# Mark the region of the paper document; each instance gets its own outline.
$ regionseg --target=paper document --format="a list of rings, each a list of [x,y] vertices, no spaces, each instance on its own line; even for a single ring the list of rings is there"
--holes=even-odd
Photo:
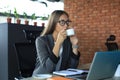
[[[120,77],[120,64],[119,64],[116,71],[114,76],[116,77]]]
[[[64,76],[70,76],[80,74],[84,73],[88,73],[88,70],[73,69],[69,68],[70,69],[58,71],[54,71],[53,74]]]

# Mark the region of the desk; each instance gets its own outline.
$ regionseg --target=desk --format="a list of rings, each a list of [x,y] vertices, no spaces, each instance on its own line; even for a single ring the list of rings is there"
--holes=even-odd
[[[78,68],[80,69],[89,69],[89,68],[91,64],[92,63],[88,63],[88,64],[83,65]],[[101,80],[120,80],[120,77],[113,77],[115,78],[103,79]],[[36,79],[32,77],[28,78],[22,79],[20,80],[39,80],[41,79]],[[85,80],[83,79],[74,79],[77,80]]]
[[[19,80],[39,80],[41,79],[36,79],[32,77],[28,78],[22,79]],[[106,80],[120,80],[120,77],[113,77],[115,78],[103,79]],[[75,79],[78,80],[85,80],[83,79]]]

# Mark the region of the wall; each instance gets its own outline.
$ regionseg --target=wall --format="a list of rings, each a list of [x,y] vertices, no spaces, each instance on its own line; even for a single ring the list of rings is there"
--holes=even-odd
[[[98,51],[106,51],[107,49],[105,45],[106,39],[107,37],[108,39],[109,35],[114,34],[116,37],[116,43],[117,41],[120,48],[120,45],[120,12],[120,0],[64,0],[64,7],[65,11],[67,11],[70,15],[70,19],[72,20],[72,24],[73,24],[76,30],[77,35],[79,39],[79,44],[80,48],[79,49],[81,53],[81,57],[80,62],[82,64],[91,62],[95,52]]]

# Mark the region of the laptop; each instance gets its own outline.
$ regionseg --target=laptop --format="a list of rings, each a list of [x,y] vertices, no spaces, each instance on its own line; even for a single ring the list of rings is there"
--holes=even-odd
[[[110,51],[106,52],[96,52],[94,56],[93,60],[88,73],[86,80],[106,80],[107,79],[108,80],[108,78],[111,78],[110,80],[112,80],[112,77],[113,77],[117,68],[120,63],[120,51]],[[119,80],[117,79],[113,79],[114,80]],[[120,80],[120,77],[119,79]]]

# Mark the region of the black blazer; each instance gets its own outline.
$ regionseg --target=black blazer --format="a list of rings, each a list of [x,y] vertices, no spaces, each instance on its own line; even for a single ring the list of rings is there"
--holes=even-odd
[[[53,53],[52,51],[54,46],[54,41],[52,35],[46,35],[44,36],[39,36],[36,40],[36,44],[37,56],[36,63],[36,67],[33,73],[33,75],[40,73],[53,73],[51,72],[55,71],[56,66],[58,62],[60,59],[60,57],[56,57]],[[80,55],[75,55],[72,51],[72,45],[70,41],[70,39],[68,36],[67,39],[64,41],[62,45],[63,45],[63,51],[61,55],[62,55],[62,60],[60,64],[62,65],[60,67],[59,65],[59,70],[61,70],[69,68],[77,68],[77,67],[79,63],[79,59]]]

